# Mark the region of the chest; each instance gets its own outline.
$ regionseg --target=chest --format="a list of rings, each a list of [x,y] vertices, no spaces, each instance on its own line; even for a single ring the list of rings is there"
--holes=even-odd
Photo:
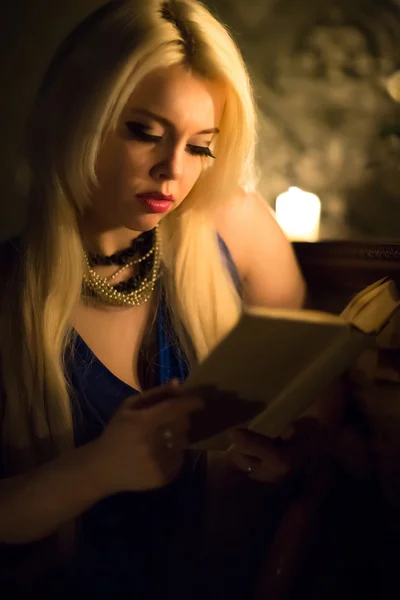
[[[139,352],[143,342],[146,329],[153,316],[152,306],[148,303],[141,306],[125,309],[96,308],[82,305],[78,307],[73,316],[73,325],[78,333],[99,361],[111,372],[122,381],[134,388],[140,390],[138,371]]]

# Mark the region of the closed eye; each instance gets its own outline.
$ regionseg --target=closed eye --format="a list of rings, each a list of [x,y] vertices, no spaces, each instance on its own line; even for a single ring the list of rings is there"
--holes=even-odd
[[[216,158],[212,153],[210,149],[211,148],[193,145],[188,144],[186,147],[186,150],[190,155],[195,156],[204,156],[212,158]]]
[[[126,122],[126,126],[131,137],[140,141],[145,142],[150,142],[155,143],[161,140],[161,136],[156,136],[148,134],[145,130],[148,129],[146,126],[139,123],[131,122]]]
[[[149,129],[146,126],[140,123],[130,121],[126,122],[126,126],[129,133],[132,138],[144,143],[151,143],[156,144],[162,140],[162,136],[157,136],[146,133],[145,129]],[[216,158],[211,152],[210,148],[191,144],[187,144],[186,148],[186,152],[192,156],[203,156],[212,158]]]

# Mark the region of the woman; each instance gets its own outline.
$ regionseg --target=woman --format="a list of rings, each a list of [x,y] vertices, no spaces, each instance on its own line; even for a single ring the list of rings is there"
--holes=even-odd
[[[27,224],[21,236],[3,246],[0,324],[1,355],[3,480],[0,484],[0,541],[7,546],[25,546],[58,534],[58,549],[69,547],[70,522],[78,520],[74,554],[79,585],[94,593],[112,589],[117,596],[127,585],[142,598],[153,593],[149,568],[162,570],[179,509],[201,489],[202,457],[185,454],[188,417],[202,406],[198,399],[185,397],[178,384],[197,361],[202,360],[239,317],[241,302],[270,306],[300,307],[304,297],[304,284],[290,246],[254,187],[255,116],[251,87],[240,54],[224,27],[199,3],[192,0],[115,0],[91,2],[86,18],[60,46],[44,78],[30,114],[19,180],[29,201]],[[274,481],[286,468],[276,450],[249,432],[241,432],[229,454],[230,460],[254,479]],[[82,3],[68,12],[70,23],[83,12]]]

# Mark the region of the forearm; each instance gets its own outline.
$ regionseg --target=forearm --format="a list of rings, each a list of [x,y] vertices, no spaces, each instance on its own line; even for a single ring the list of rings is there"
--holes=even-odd
[[[91,443],[28,473],[0,481],[0,542],[8,544],[23,544],[39,540],[53,533],[65,523],[75,518],[107,494],[100,484],[100,478],[93,467],[96,463],[95,456],[95,448]]]

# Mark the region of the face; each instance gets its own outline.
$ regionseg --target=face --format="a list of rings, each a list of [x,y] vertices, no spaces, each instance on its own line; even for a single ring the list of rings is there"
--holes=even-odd
[[[89,216],[104,231],[126,231],[132,240],[132,232],[141,232],[151,229],[167,214],[179,206],[194,186],[206,163],[214,158],[209,146],[217,132],[223,108],[224,96],[221,85],[192,74],[180,67],[175,67],[155,72],[146,77],[132,94],[122,114],[115,132],[109,134],[100,151],[97,167],[97,173],[100,185],[93,196],[93,213]]]

